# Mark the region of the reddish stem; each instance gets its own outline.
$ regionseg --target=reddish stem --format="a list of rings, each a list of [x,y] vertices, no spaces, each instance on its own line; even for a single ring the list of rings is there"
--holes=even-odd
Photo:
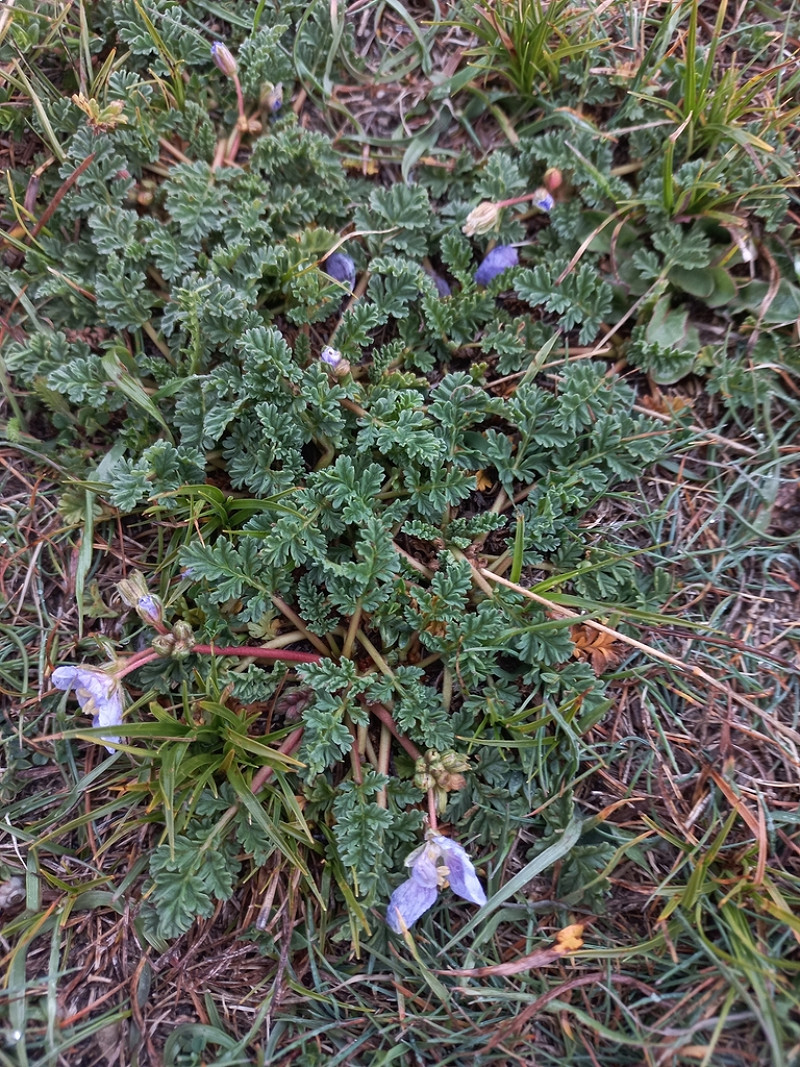
[[[438,821],[436,809],[436,803],[435,792],[433,788],[429,788],[427,792],[429,819],[430,828],[434,833],[438,833]]]
[[[422,758],[422,754],[418,748],[410,740],[400,733],[389,711],[381,705],[376,703],[370,703],[366,705],[369,709],[389,730],[395,738],[405,750],[415,761]]]
[[[303,727],[298,727],[287,736],[279,747],[277,751],[284,755],[290,755],[299,745],[302,739],[303,733]],[[261,790],[274,772],[274,767],[265,764],[254,776],[251,783],[251,792],[255,795]]]
[[[113,672],[116,679],[121,679],[131,672],[148,663],[160,658],[160,654],[151,649],[147,649],[131,656],[124,664],[122,668]]]
[[[499,208],[503,208],[525,202],[534,199],[540,191],[536,189],[536,191],[512,198],[497,202],[495,206]]]
[[[307,653],[295,651],[278,649],[269,649],[256,646],[218,646],[202,644],[196,644],[190,649],[194,653],[202,655],[235,656],[251,657],[276,661],[282,661],[306,663],[320,663],[324,657],[317,653]]]

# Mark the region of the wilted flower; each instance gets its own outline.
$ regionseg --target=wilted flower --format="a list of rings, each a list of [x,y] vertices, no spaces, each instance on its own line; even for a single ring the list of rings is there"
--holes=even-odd
[[[469,213],[462,228],[464,235],[469,236],[486,233],[496,226],[501,210],[501,204],[485,200]]]
[[[324,261],[323,266],[325,273],[335,280],[347,286],[348,290],[352,293],[356,279],[356,270],[354,260],[348,255],[341,252],[334,252]]]
[[[404,864],[411,869],[411,876],[392,893],[387,911],[387,924],[397,933],[401,933],[410,926],[434,904],[440,889],[449,886],[457,895],[470,902],[480,906],[486,903],[486,894],[476,874],[474,866],[463,847],[453,840],[430,832],[427,841],[408,855]]]
[[[474,277],[477,285],[486,286],[496,277],[508,269],[518,265],[518,253],[516,247],[505,245],[498,245],[486,255],[475,272]]]
[[[547,212],[551,211],[555,205],[555,201],[550,193],[546,188],[540,187],[535,190],[531,199],[533,204],[541,210]]]
[[[217,41],[211,45],[211,53],[212,59],[215,64],[222,73],[229,77],[233,77],[237,72],[237,63],[231,52],[224,43]]]
[[[76,697],[82,709],[93,716],[93,726],[109,727],[121,725],[123,716],[123,694],[119,680],[105,669],[78,665],[66,665],[56,669],[51,676],[52,683],[57,689],[68,690],[74,688]],[[114,735],[102,735],[104,741],[117,742],[121,739]],[[108,752],[114,753],[114,749],[106,746]]]

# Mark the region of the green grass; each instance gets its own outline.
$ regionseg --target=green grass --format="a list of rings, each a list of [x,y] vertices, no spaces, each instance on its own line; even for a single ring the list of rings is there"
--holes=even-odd
[[[0,280],[0,707],[0,907],[0,1065],[384,1064],[792,1067],[800,1056],[800,786],[798,366],[797,10],[684,1],[664,13],[642,3],[510,3],[309,5],[148,0],[68,6],[20,0],[0,13],[0,167],[4,168]],[[448,892],[404,937],[389,932],[384,909],[431,810],[474,860],[489,901],[479,911]],[[126,665],[127,714],[115,749],[49,678],[61,663]],[[494,244],[516,246],[522,266],[482,289],[471,281],[475,266]],[[155,627],[130,610],[118,583],[138,571],[164,611]],[[414,752],[455,751],[470,769],[420,786]],[[246,131],[233,84],[209,60],[210,41],[224,39],[239,58]],[[356,260],[353,300],[323,273],[325,256],[340,247]],[[493,230],[467,242],[460,227],[482,201],[501,203]],[[333,342],[351,369],[319,373],[315,353]],[[557,201],[548,219],[525,196],[545,182]],[[454,293],[441,299],[421,267],[447,275]],[[281,81],[286,105],[276,118],[266,101]]]

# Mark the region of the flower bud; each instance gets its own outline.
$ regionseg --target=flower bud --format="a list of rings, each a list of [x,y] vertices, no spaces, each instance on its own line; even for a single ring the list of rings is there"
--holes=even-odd
[[[563,180],[562,173],[558,168],[548,168],[544,175],[543,184],[550,193],[555,192],[561,185]]]
[[[462,229],[464,234],[468,236],[487,233],[497,224],[501,209],[498,203],[486,201],[480,204],[469,213]]]
[[[195,643],[195,637],[191,627],[187,622],[180,620],[173,627],[173,633],[175,641],[172,653],[173,657],[182,658],[189,654]]]
[[[551,211],[555,205],[555,201],[550,193],[546,188],[540,187],[535,190],[532,199],[532,203],[542,211],[547,212]]]
[[[211,45],[211,56],[214,63],[222,73],[229,77],[233,77],[237,72],[237,63],[231,52],[224,43],[217,41]]]
[[[169,632],[164,634],[159,634],[152,639],[151,648],[161,656],[167,657],[172,655],[175,647],[175,637]]]
[[[278,83],[266,92],[262,98],[262,105],[271,115],[277,115],[280,111],[283,105],[283,88],[282,83]]]
[[[136,610],[142,620],[147,623],[155,627],[162,625],[163,621],[163,607],[158,597],[149,594],[140,598],[136,605]]]
[[[129,578],[120,580],[117,584],[118,593],[123,602],[129,607],[137,608],[139,601],[150,594],[143,574],[138,571],[133,571]]]
[[[433,282],[439,296],[443,298],[450,296],[452,291],[450,286],[446,279],[431,269],[426,269],[426,272]]]
[[[468,759],[463,755],[452,750],[450,750],[442,754],[441,762],[444,769],[449,772],[461,772],[469,770],[470,765]]]

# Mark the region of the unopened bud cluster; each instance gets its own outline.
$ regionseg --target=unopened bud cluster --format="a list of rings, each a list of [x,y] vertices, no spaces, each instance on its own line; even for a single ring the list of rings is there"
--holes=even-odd
[[[191,652],[196,642],[191,626],[186,621],[178,621],[174,625],[171,633],[158,634],[152,641],[152,648],[161,655],[179,659],[187,657]]]
[[[452,750],[442,753],[435,750],[430,750],[416,761],[415,768],[414,784],[423,791],[434,789],[437,793],[437,801],[440,794],[462,790],[467,783],[463,773],[469,769],[469,762],[464,756]]]

